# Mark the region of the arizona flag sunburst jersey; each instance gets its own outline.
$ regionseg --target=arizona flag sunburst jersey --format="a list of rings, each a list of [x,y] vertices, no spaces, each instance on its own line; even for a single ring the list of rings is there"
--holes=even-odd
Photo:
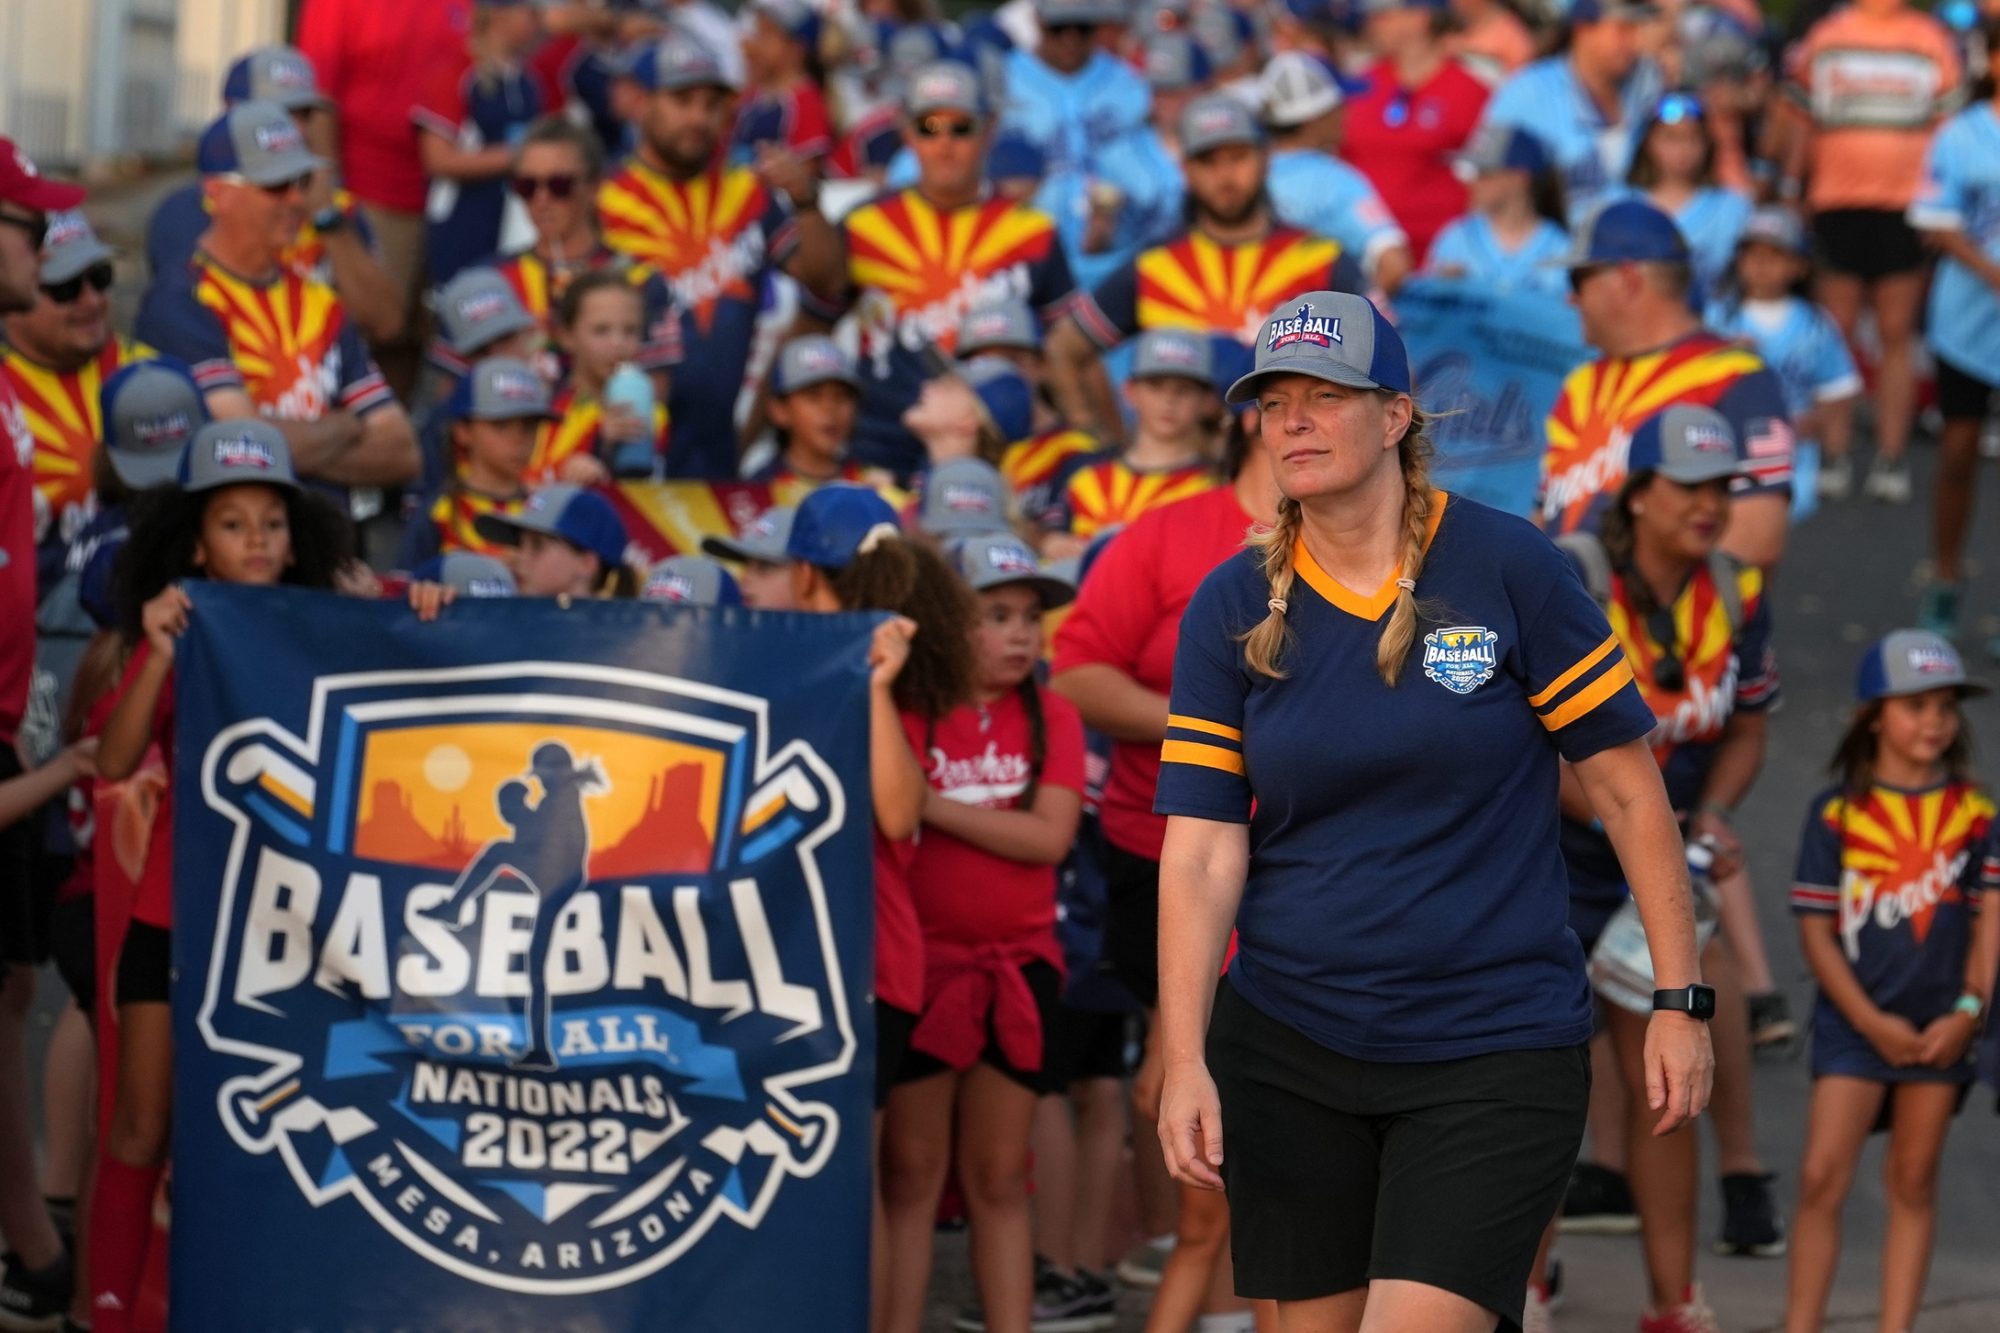
[[[462,550],[505,560],[510,553],[479,534],[475,524],[480,516],[496,514],[510,516],[519,513],[528,497],[525,490],[509,497],[492,496],[459,484],[437,495],[420,515],[413,517],[407,526],[397,560],[397,569],[415,570],[436,556]]]
[[[1164,470],[1143,470],[1132,467],[1119,453],[1111,453],[1086,462],[1071,473],[1062,496],[1066,530],[1077,536],[1091,538],[1110,529],[1125,526],[1150,510],[1206,492],[1218,484],[1214,466],[1206,461]]]
[[[855,449],[861,461],[906,475],[923,463],[923,447],[901,424],[902,413],[914,404],[927,377],[926,354],[951,357],[962,317],[976,304],[1010,298],[1023,300],[1047,322],[1062,313],[1073,296],[1073,283],[1053,221],[1045,214],[996,197],[944,213],[931,205],[916,187],[885,195],[853,211],[845,220],[849,286],[861,329],[860,370],[864,382]]]
[[[1711,407],[1729,420],[1736,431],[1739,453],[1748,468],[1748,480],[1738,483],[1735,494],[1790,494],[1794,439],[1778,380],[1755,352],[1705,331],[1699,331],[1663,349],[1628,358],[1605,358],[1579,367],[1567,377],[1546,426],[1547,444],[1538,508],[1541,525],[1553,535],[1597,529],[1602,513],[1628,476],[1627,459],[1632,432],[1644,421],[1676,403]]]
[[[672,294],[661,274],[644,264],[636,263],[606,245],[602,245],[565,270],[555,270],[533,250],[498,257],[486,262],[508,282],[527,310],[553,339],[554,311],[572,279],[583,274],[609,268],[620,269],[645,298],[644,343],[636,364],[649,371],[678,366],[683,354],[681,330],[672,305]],[[464,363],[460,361],[457,373],[463,373]]]
[[[796,221],[787,201],[767,189],[747,167],[714,169],[680,182],[634,159],[601,187],[596,204],[606,243],[632,259],[659,272],[670,286],[679,315],[684,357],[671,389],[672,444],[667,457],[671,476],[731,476],[738,452],[733,414],[737,393],[746,375],[765,278],[773,268],[783,268],[797,248]]]
[[[105,379],[129,362],[150,357],[151,350],[114,338],[95,356],[74,372],[58,372],[37,364],[12,346],[0,346],[0,372],[13,392],[34,441],[32,472],[37,494],[38,542],[65,547],[93,513],[94,460],[102,438],[99,392]]]
[[[1995,806],[1985,793],[1968,782],[1949,780],[1927,790],[1909,791],[1877,785],[1852,802],[1837,788],[1818,795],[1809,808],[1790,900],[1795,915],[1833,914],[1844,955],[1874,1004],[1921,1026],[1949,1011],[1964,987],[1973,913],[1980,909],[1982,893],[2000,880],[1991,837]],[[1815,1014],[1816,1041],[1822,1040],[1832,1006],[1822,999]]]
[[[1011,444],[1000,459],[999,468],[1024,519],[1043,529],[1058,531],[1067,527],[1067,516],[1061,504],[1069,476],[1084,459],[1100,454],[1104,444],[1092,434],[1064,427],[1049,431]]]
[[[1130,265],[1113,273],[1093,292],[1080,296],[1074,309],[1077,322],[1099,347],[1107,350],[1144,330],[1173,328],[1231,337],[1249,347],[1274,308],[1296,296],[1318,290],[1365,292],[1367,284],[1359,266],[1335,241],[1277,225],[1261,239],[1229,246],[1192,231],[1140,253]]]
[[[564,386],[553,399],[552,410],[556,415],[540,429],[526,475],[531,486],[556,481],[561,464],[582,453],[598,456],[609,466],[610,458],[602,438],[603,412],[601,400],[580,398],[574,386]],[[653,446],[656,453],[666,449],[670,433],[670,412],[664,404],[655,403],[653,411]]]
[[[312,421],[341,408],[361,415],[394,405],[393,397],[332,287],[286,267],[264,282],[235,275],[199,253],[185,266],[162,275],[148,292],[134,328],[140,340],[188,363],[204,392],[236,390],[246,393],[263,417],[283,421]]]

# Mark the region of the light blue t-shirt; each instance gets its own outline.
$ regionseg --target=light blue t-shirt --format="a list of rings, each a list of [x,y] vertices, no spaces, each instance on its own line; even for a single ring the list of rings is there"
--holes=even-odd
[[[1906,216],[1917,229],[1960,232],[1989,259],[2000,259],[2000,121],[1990,104],[1981,102],[1950,118],[1933,138],[1926,155],[1922,185]],[[1991,383],[2000,373],[2000,296],[1971,270],[1948,256],[1939,262],[1929,297],[1927,340],[1934,353],[1961,371]]]
[[[1778,378],[1788,413],[1796,423],[1818,403],[1849,397],[1862,389],[1862,383],[1849,349],[1830,316],[1813,303],[1794,295],[1773,302],[1715,301],[1708,306],[1705,322],[1713,331],[1749,342]]]
[[[1094,290],[1102,279],[1131,262],[1140,251],[1180,231],[1184,184],[1179,164],[1150,126],[1120,141],[1098,155],[1094,172],[1071,171],[1049,174],[1035,198],[1033,206],[1055,219],[1078,290]],[[1089,188],[1096,181],[1116,187],[1123,195],[1110,248],[1096,253],[1084,253],[1082,243],[1090,211]]]
[[[1705,297],[1719,291],[1733,264],[1735,249],[1753,210],[1751,202],[1743,195],[1721,187],[1709,186],[1698,190],[1685,205],[1674,213],[1674,220],[1690,248],[1696,290]]]
[[[1372,272],[1380,254],[1396,245],[1408,245],[1408,238],[1367,178],[1345,162],[1315,149],[1284,149],[1271,153],[1266,186],[1280,219],[1310,232],[1334,239],[1360,260],[1365,271]]]
[[[1007,103],[1001,114],[1001,128],[1019,133],[1043,149],[1050,174],[1072,169],[1100,170],[1102,151],[1144,128],[1151,108],[1151,90],[1142,75],[1103,51],[1096,51],[1075,75],[1062,75],[1029,52],[1014,49],[1005,56]]]
[[[1565,297],[1567,290],[1567,271],[1556,263],[1569,252],[1570,242],[1565,230],[1542,218],[1524,246],[1511,252],[1503,248],[1485,215],[1474,212],[1451,221],[1435,238],[1426,260],[1425,272],[1441,276],[1453,277],[1493,291],[1541,292]]]
[[[1626,177],[1634,151],[1636,135],[1662,92],[1663,79],[1659,68],[1649,60],[1639,60],[1620,91],[1620,112],[1618,121],[1609,123],[1577,79],[1567,57],[1555,56],[1529,63],[1498,88],[1486,108],[1482,123],[1506,125],[1533,133],[1547,146],[1563,173],[1572,223],[1580,219]]]

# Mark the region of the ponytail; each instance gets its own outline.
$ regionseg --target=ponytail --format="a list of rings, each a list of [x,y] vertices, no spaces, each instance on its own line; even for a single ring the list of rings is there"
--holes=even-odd
[[[1433,449],[1428,433],[1430,417],[1413,403],[1411,421],[1397,448],[1405,491],[1403,510],[1404,544],[1397,576],[1398,588],[1393,610],[1378,642],[1376,667],[1387,685],[1394,686],[1417,636],[1420,615],[1414,588],[1421,573],[1434,505],[1429,470]],[[1287,676],[1279,660],[1290,639],[1286,616],[1295,576],[1294,551],[1302,530],[1302,509],[1298,502],[1286,496],[1279,501],[1277,522],[1270,528],[1253,531],[1246,544],[1262,552],[1261,566],[1269,588],[1268,615],[1243,636],[1245,659],[1252,670],[1276,680]]]

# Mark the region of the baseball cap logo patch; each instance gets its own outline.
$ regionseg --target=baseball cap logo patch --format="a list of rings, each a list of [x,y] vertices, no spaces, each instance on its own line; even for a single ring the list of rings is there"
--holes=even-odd
[[[1962,670],[1954,654],[1937,647],[1921,645],[1910,648],[1908,652],[1908,662],[1911,670],[1920,675],[1958,676]]]
[[[1301,304],[1290,317],[1272,320],[1267,339],[1267,351],[1274,352],[1296,345],[1308,345],[1329,349],[1334,345],[1343,343],[1339,317],[1316,316],[1309,304]]]
[[[501,314],[505,304],[505,297],[497,291],[481,291],[466,296],[457,303],[457,311],[460,321],[470,323],[491,319]]]
[[[801,369],[811,373],[836,372],[842,369],[841,358],[835,349],[817,345],[805,347],[800,355]]]
[[[944,491],[943,502],[945,508],[954,512],[975,513],[989,513],[993,507],[992,496],[986,491],[978,487],[960,484],[947,484]]]
[[[1734,454],[1734,445],[1727,435],[1711,425],[1702,424],[1689,427],[1685,435],[1686,446],[1693,452],[1706,454]]]
[[[276,467],[276,462],[269,445],[263,441],[244,436],[218,438],[213,445],[213,460],[220,467],[234,469],[239,468],[268,471]]]
[[[948,102],[956,99],[963,93],[959,80],[949,73],[940,72],[924,76],[918,79],[913,90],[914,99],[919,102]]]
[[[655,574],[650,580],[645,591],[648,598],[686,604],[693,600],[695,592],[692,581],[683,574]]]
[[[492,376],[490,383],[494,394],[504,400],[514,402],[538,401],[541,396],[540,383],[532,377],[511,371],[502,371]]]
[[[54,250],[78,240],[88,232],[88,225],[81,214],[73,212],[63,212],[51,216],[44,244],[44,251]]]
[[[141,448],[151,450],[179,449],[197,427],[191,415],[184,411],[176,411],[165,415],[134,420],[130,427],[134,441]]]
[[[1005,314],[996,312],[988,312],[975,315],[968,320],[966,331],[976,338],[987,338],[1004,334],[1008,331],[1009,321]]]
[[[1153,347],[1154,359],[1161,363],[1192,367],[1199,361],[1199,349],[1190,342],[1178,339],[1162,339]]]
[[[256,145],[262,151],[273,154],[303,150],[303,138],[296,126],[289,121],[279,122],[255,125],[253,135]]]
[[[1235,109],[1227,105],[1211,105],[1196,112],[1191,118],[1191,128],[1199,135],[1225,133],[1235,129],[1241,118]]]
[[[281,58],[272,60],[268,69],[269,82],[276,88],[291,89],[309,87],[312,83],[312,77],[302,62],[287,58]]]
[[[1039,573],[1039,568],[1032,556],[1025,548],[1011,545],[997,545],[990,548],[987,553],[989,566],[997,572],[1006,574],[1033,575]]]

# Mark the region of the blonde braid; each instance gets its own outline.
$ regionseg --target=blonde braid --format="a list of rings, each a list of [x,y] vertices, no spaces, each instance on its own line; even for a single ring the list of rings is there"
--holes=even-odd
[[[1399,446],[1405,489],[1404,516],[1405,544],[1398,576],[1398,588],[1395,605],[1378,643],[1377,667],[1386,684],[1394,687],[1417,635],[1419,617],[1415,585],[1421,574],[1433,503],[1428,467],[1432,451],[1427,432],[1428,418],[1413,406],[1412,420]]]
[[[1302,528],[1302,508],[1296,500],[1286,497],[1279,500],[1276,523],[1272,527],[1252,529],[1245,544],[1261,552],[1261,567],[1270,588],[1267,617],[1241,636],[1246,661],[1252,670],[1274,679],[1283,680],[1288,674],[1278,663],[1291,635],[1286,621],[1287,604],[1295,577],[1294,549]]]

